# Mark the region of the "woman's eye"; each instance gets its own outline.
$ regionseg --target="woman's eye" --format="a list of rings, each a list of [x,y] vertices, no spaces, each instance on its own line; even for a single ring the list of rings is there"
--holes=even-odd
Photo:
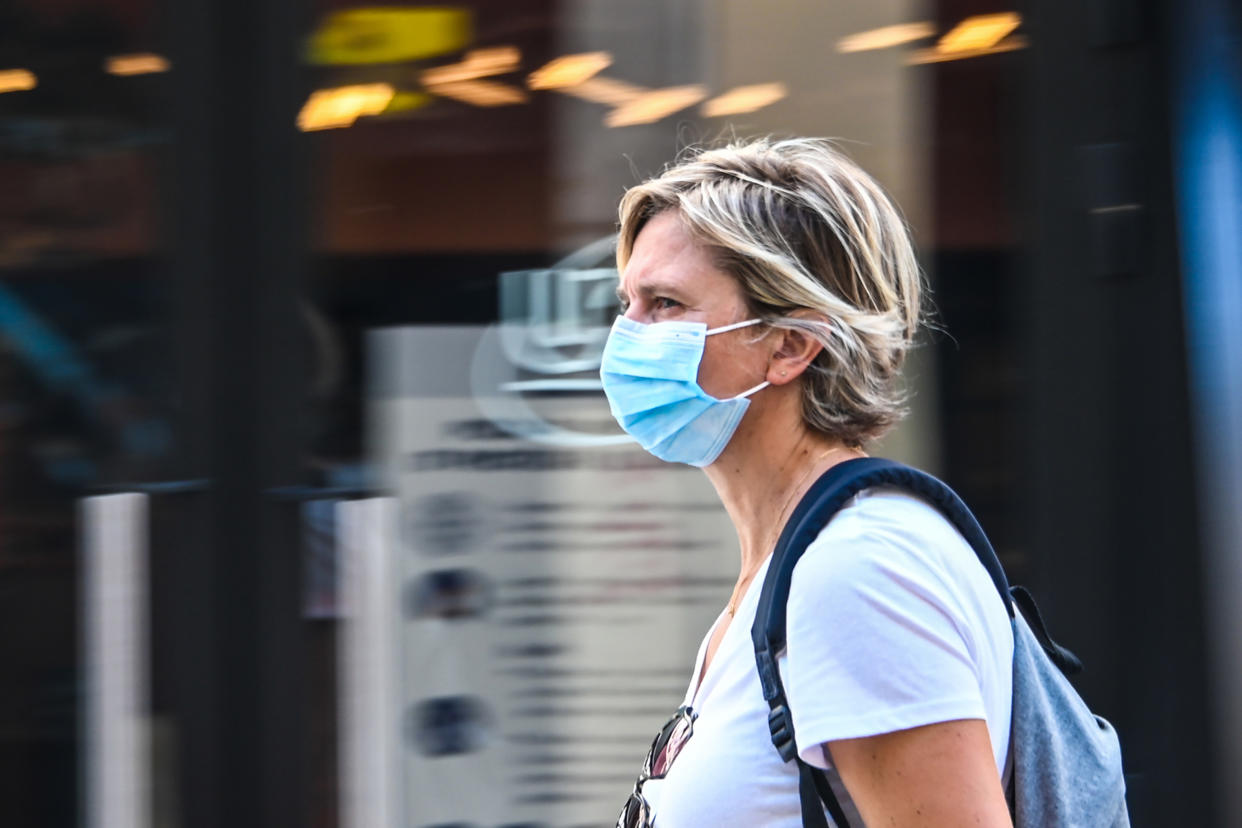
[[[654,297],[653,302],[656,309],[663,310],[671,309],[680,306],[679,302],[668,297]]]

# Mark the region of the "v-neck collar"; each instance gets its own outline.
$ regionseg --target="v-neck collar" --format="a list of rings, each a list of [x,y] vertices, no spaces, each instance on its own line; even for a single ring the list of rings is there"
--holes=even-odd
[[[736,629],[740,624],[747,633],[753,624],[758,595],[761,590],[772,555],[770,553],[765,559],[748,585],[728,627],[724,632],[713,658],[705,672],[704,667],[708,649],[718,627],[727,616],[727,610],[722,610],[704,638],[695,661],[691,690],[688,694],[688,703],[694,710],[702,710],[703,701],[699,696],[709,679],[719,675],[721,661],[731,651],[727,648],[735,646]]]

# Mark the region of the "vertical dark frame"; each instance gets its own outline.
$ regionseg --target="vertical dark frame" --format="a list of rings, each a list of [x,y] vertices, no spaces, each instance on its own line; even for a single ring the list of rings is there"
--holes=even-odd
[[[1187,345],[1199,491],[1197,505],[1203,541],[1203,600],[1209,657],[1209,712],[1213,752],[1211,768],[1218,815],[1236,813],[1242,802],[1235,778],[1242,761],[1242,641],[1236,634],[1242,620],[1237,599],[1242,528],[1242,350],[1230,339],[1242,316],[1242,259],[1232,247],[1242,235],[1242,39],[1242,4],[1228,0],[1194,0],[1181,3],[1166,27],[1171,67],[1168,95],[1173,123],[1173,151],[1188,341]]]
[[[205,493],[161,501],[164,544],[175,563],[171,580],[176,596],[164,621],[174,627],[175,651],[169,654],[171,720],[176,733],[178,817],[185,827],[304,825],[304,729],[305,627],[301,617],[301,569],[296,510],[270,496],[272,488],[299,483],[303,443],[304,337],[298,317],[307,249],[306,151],[294,121],[303,94],[299,51],[309,7],[293,0],[259,0],[249,3],[184,0],[165,9],[173,64],[171,114],[175,133],[168,172],[168,279],[174,286],[177,330],[178,478],[206,480]]]
[[[1033,571],[1055,634],[1079,650],[1088,668],[1078,684],[1091,704],[1118,724],[1131,780],[1131,807],[1134,826],[1219,825],[1213,806],[1201,587],[1202,564],[1195,509],[1185,345],[1171,170],[1167,16],[1177,14],[1176,4],[1151,0],[1030,0],[1022,11],[1032,47],[1026,56],[1021,160],[1026,252],[1017,298],[1018,348],[1024,375],[1020,506],[1022,530],[1034,554]]]

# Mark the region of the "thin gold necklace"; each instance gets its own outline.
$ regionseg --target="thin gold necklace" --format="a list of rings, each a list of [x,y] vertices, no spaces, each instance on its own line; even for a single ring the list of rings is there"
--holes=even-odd
[[[826,457],[835,452],[852,450],[847,446],[837,446],[826,450],[814,458],[808,469],[797,482],[782,507],[768,539],[767,547],[771,547],[775,543],[777,535],[783,527],[787,511],[804,483]],[[726,607],[726,611],[730,619],[734,617],[738,602],[745,594],[746,590],[758,569],[738,584]]]

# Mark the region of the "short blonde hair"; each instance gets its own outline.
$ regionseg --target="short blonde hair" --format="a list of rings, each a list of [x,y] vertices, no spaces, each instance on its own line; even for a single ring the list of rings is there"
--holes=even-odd
[[[824,346],[803,378],[803,419],[811,429],[856,446],[882,435],[904,415],[904,394],[898,383],[901,365],[919,327],[922,279],[906,224],[896,207],[873,178],[823,139],[758,140],[693,152],[652,179],[628,190],[621,202],[617,259],[619,270],[627,266],[637,234],[651,217],[675,209],[691,235],[709,251],[720,269],[736,278],[752,313],[773,327],[803,331]]]

